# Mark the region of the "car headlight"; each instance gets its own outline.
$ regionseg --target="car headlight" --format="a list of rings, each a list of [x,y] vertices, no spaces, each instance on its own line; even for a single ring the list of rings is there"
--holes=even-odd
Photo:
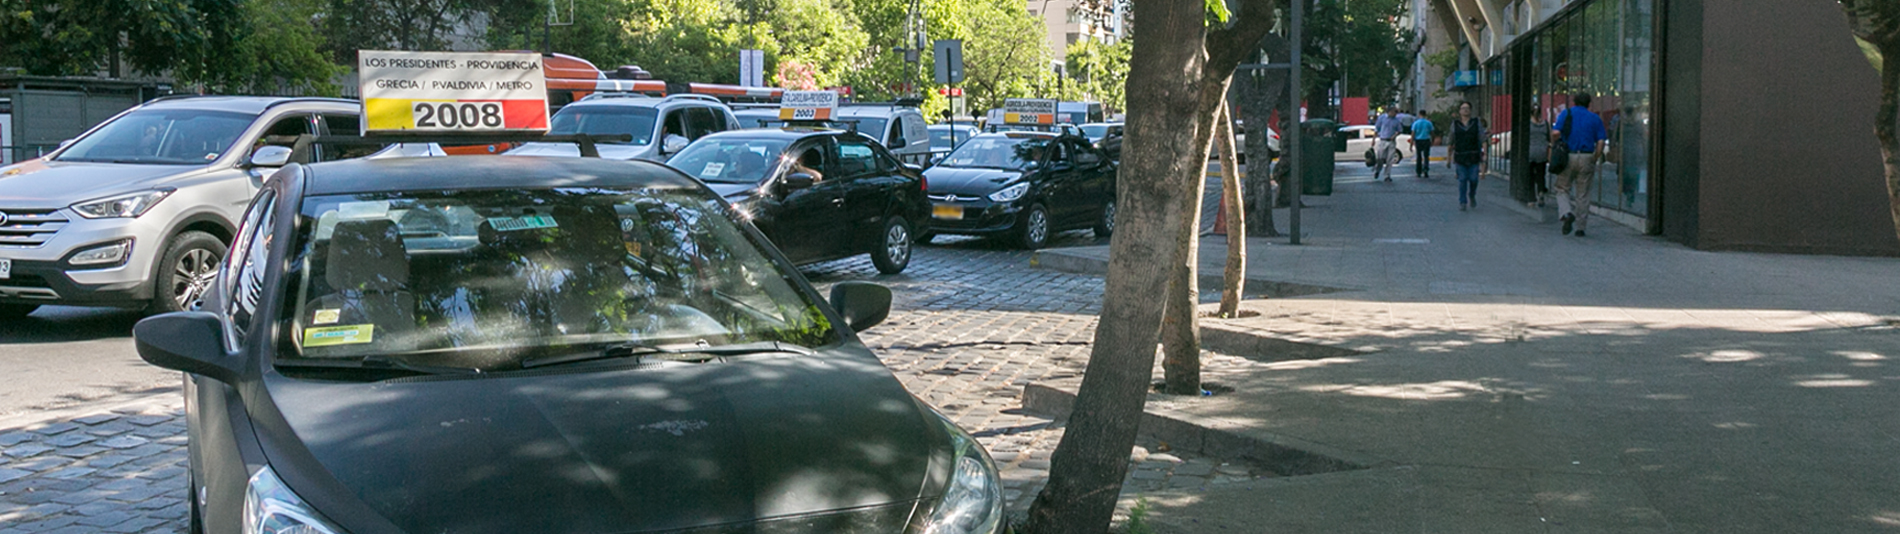
[[[939,415],[952,440],[955,460],[947,486],[923,531],[924,534],[992,534],[998,532],[1003,515],[1002,486],[995,467],[981,445],[973,438],[949,421]]]
[[[87,202],[70,206],[74,211],[85,218],[135,218],[140,216],[172,193],[172,190],[155,190],[146,192]]]
[[[285,486],[270,467],[266,466],[250,478],[246,493],[242,527],[243,534],[342,534],[342,530],[325,520]]]
[[[987,197],[994,202],[1009,202],[1017,200],[1023,197],[1026,193],[1030,184],[1026,183],[1019,183],[992,193]]]

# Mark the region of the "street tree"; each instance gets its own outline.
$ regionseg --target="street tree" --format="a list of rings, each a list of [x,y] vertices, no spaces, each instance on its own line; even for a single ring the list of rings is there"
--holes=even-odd
[[[1893,0],[1839,0],[1848,17],[1850,26],[1856,38],[1875,51],[1868,56],[1874,61],[1881,83],[1880,105],[1874,119],[1874,131],[1881,148],[1890,204],[1896,235],[1900,235],[1900,3]]]
[[[1414,31],[1400,25],[1400,19],[1413,5],[1409,0],[1295,0],[1307,2],[1303,41],[1303,91],[1311,117],[1334,117],[1330,94],[1340,80],[1346,80],[1345,95],[1369,97],[1373,102],[1389,102],[1396,96],[1403,73],[1412,63]]]
[[[230,0],[0,0],[0,64],[18,67],[33,75],[92,75],[104,69],[115,76],[125,75],[124,66],[152,75],[169,74],[180,81],[195,82],[204,79],[211,65],[227,57],[246,21],[238,3]]]
[[[323,7],[322,0],[248,0],[241,5],[243,24],[227,53],[227,60],[219,62],[218,68],[207,69],[204,82],[209,92],[233,94],[296,94],[336,96],[341,92],[334,79],[348,69],[331,61],[320,52],[323,42],[319,21]]]
[[[1176,230],[1194,219],[1185,206],[1202,177],[1213,129],[1211,117],[1223,101],[1233,71],[1271,27],[1276,0],[1240,0],[1232,17],[1219,17],[1210,23],[1210,13],[1226,13],[1218,0],[1202,4],[1164,0],[1134,0],[1133,9],[1141,22],[1135,26],[1127,91],[1128,107],[1122,176],[1132,178],[1118,181],[1118,229],[1111,241],[1111,254],[1101,314],[1089,360],[1064,436],[1053,455],[1050,481],[1031,507],[1027,530],[1034,534],[1103,532],[1110,521],[1143,409],[1154,363],[1162,312],[1151,296],[1166,290],[1173,262],[1194,261],[1180,256]]]
[[[1130,40],[1125,39],[1112,43],[1091,40],[1082,41],[1068,47],[1065,60],[1067,72],[1080,97],[1102,103],[1105,113],[1119,113],[1125,109],[1125,94],[1129,54],[1132,44]]]

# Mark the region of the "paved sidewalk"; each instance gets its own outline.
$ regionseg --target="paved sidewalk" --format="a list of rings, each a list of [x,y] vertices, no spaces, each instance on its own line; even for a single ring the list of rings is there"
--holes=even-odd
[[[1249,278],[1343,289],[1332,293],[1247,302],[1256,317],[1205,322],[1211,327],[1353,351],[1324,359],[1292,359],[1272,351],[1210,356],[1206,375],[1237,390],[1208,399],[1151,398],[1151,407],[1194,414],[1225,428],[1266,438],[1313,443],[1374,460],[1372,469],[1257,481],[1203,491],[1164,492],[1146,496],[1162,531],[1348,532],[1891,532],[1900,526],[1900,368],[1900,259],[1699,252],[1596,219],[1587,238],[1561,237],[1556,226],[1503,209],[1503,183],[1489,180],[1477,211],[1458,212],[1452,180],[1408,181],[1403,172],[1395,183],[1342,183],[1333,197],[1308,197],[1306,246],[1290,247],[1282,240],[1253,240],[1249,246]],[[1206,240],[1202,267],[1217,276],[1224,249]],[[1044,252],[1099,258],[1104,249]]]

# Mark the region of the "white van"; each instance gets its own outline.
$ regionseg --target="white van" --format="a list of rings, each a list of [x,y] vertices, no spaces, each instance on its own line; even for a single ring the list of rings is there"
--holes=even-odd
[[[855,130],[878,141],[904,164],[928,165],[931,151],[930,137],[925,120],[918,108],[891,103],[858,103],[845,105],[835,109],[832,120],[854,125]]]

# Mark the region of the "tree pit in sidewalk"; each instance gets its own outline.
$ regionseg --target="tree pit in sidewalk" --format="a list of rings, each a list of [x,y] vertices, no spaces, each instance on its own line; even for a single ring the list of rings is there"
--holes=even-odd
[[[1235,388],[1218,383],[1203,381],[1201,385],[1202,392],[1198,395],[1177,394],[1166,392],[1166,381],[1156,381],[1151,384],[1150,392],[1156,394],[1167,395],[1171,397],[1187,398],[1198,397],[1211,397],[1234,392]]]
[[[1234,319],[1259,317],[1263,314],[1257,310],[1245,309],[1241,309],[1230,316],[1222,314],[1218,312],[1206,312],[1199,314],[1199,318],[1208,319]]]

